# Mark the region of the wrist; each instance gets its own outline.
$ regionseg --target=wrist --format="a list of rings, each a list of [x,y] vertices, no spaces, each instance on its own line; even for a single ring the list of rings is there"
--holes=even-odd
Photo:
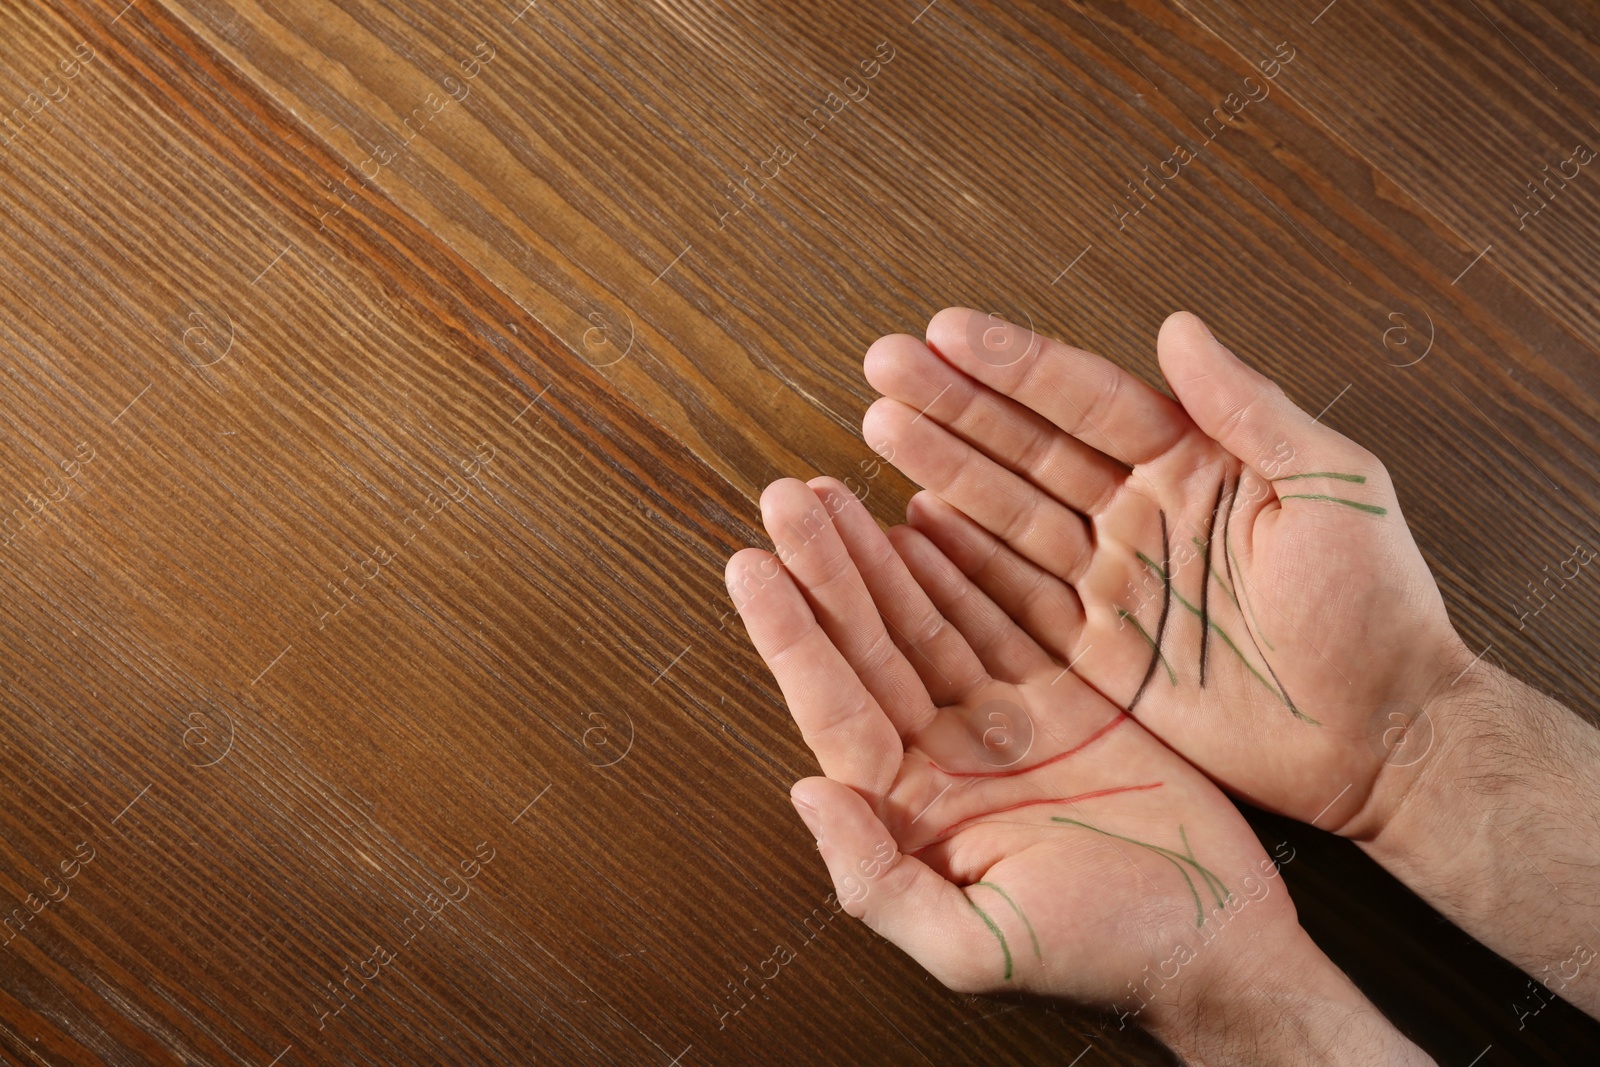
[[[1481,765],[1488,753],[1507,753],[1513,728],[1495,709],[1505,707],[1509,699],[1504,691],[1509,679],[1490,664],[1479,662],[1464,669],[1457,678],[1439,688],[1426,703],[1418,722],[1425,721],[1428,734],[1427,751],[1419,758],[1398,766],[1384,765],[1373,793],[1381,798],[1367,833],[1348,836],[1389,870],[1408,882],[1445,862],[1451,854],[1461,852],[1465,837],[1481,829],[1482,818],[1472,819],[1470,827],[1462,825],[1470,799],[1462,795],[1460,781],[1487,768]]]
[[[1380,689],[1382,702],[1360,708],[1369,715],[1364,737],[1352,738],[1351,784],[1367,787],[1353,812],[1333,820],[1312,823],[1360,844],[1380,838],[1438,763],[1443,742],[1457,737],[1451,722],[1461,697],[1482,685],[1481,676],[1492,668],[1473,655],[1452,631],[1444,641],[1410,650],[1411,669]]]
[[[1431,730],[1428,752],[1414,764],[1388,776],[1389,799],[1370,834],[1355,837],[1357,844],[1408,884],[1450,886],[1500,853],[1504,834],[1494,828],[1494,815],[1530,805],[1543,807],[1558,789],[1569,794],[1591,776],[1580,753],[1593,732],[1563,708],[1489,664],[1479,662],[1429,701],[1424,712]],[[1480,893],[1493,892],[1493,883],[1477,877],[1465,879]],[[1486,901],[1463,910],[1489,910],[1506,902]]]
[[[1567,974],[1575,959],[1590,960],[1600,946],[1600,878],[1596,877],[1592,842],[1600,837],[1600,733],[1559,704],[1494,667],[1480,662],[1429,706],[1434,743],[1378,831],[1357,844],[1453,922],[1547,985],[1559,973],[1563,996],[1592,1015],[1600,1011],[1600,984],[1594,967]]]
[[[1150,1030],[1191,1067],[1235,1067],[1336,1063],[1362,1067],[1366,1065],[1431,1065],[1433,1060],[1404,1037],[1321,951],[1296,922],[1270,940],[1263,935],[1250,945],[1251,951],[1232,960],[1228,972],[1206,982],[1185,1004],[1161,1012],[1147,1022]]]

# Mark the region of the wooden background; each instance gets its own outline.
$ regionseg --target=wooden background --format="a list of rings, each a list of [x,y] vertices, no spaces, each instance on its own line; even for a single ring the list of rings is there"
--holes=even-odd
[[[31,1064],[562,1063],[1163,1063],[1159,1047],[1087,1011],[954,996],[825,901],[830,887],[785,791],[814,766],[722,592],[722,561],[756,533],[758,490],[778,475],[855,477],[880,520],[896,521],[911,490],[860,441],[862,351],[880,332],[917,331],[939,307],[964,303],[1005,314],[1154,376],[1153,334],[1167,311],[1190,307],[1305,406],[1384,456],[1459,627],[1493,659],[1582,709],[1596,708],[1600,579],[1585,575],[1539,612],[1527,585],[1597,535],[1599,168],[1530,194],[1581,145],[1600,151],[1600,13],[1578,2],[1132,0],[610,4],[602,0],[18,0],[0,9],[0,742],[0,1061]],[[1559,1002],[1518,1024],[1527,979],[1443,921],[1342,841],[1256,814],[1266,844],[1295,850],[1286,874],[1308,928],[1386,1011],[1445,1065],[1592,1062],[1600,1027]],[[1265,91],[1148,202],[1131,191],[1251,78]],[[1258,61],[1292,55],[1263,86]]]

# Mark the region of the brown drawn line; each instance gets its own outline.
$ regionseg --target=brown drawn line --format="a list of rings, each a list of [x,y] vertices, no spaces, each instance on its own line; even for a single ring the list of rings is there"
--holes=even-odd
[[[1199,662],[1199,684],[1202,689],[1205,685],[1208,654],[1209,625],[1209,606],[1208,608],[1212,551],[1211,547],[1221,510],[1222,501],[1228,481],[1226,469],[1223,478],[1219,484],[1205,541],[1205,567],[1202,574],[1202,591],[1200,601],[1200,609],[1201,635],[1198,658]]]
[[[1157,665],[1161,658],[1161,644],[1171,605],[1170,550],[1165,513],[1162,509],[1159,513],[1161,523],[1163,550],[1163,559],[1162,572],[1164,588],[1164,601],[1162,610],[1154,636],[1152,655],[1146,672],[1135,694],[1126,706],[1129,712],[1135,707],[1147,688],[1155,673]]]

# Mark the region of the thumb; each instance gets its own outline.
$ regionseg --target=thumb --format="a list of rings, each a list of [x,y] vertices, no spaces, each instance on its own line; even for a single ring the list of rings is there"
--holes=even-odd
[[[826,777],[811,777],[795,783],[790,798],[816,839],[843,908],[913,958],[936,978],[956,992],[981,992],[993,989],[998,972],[996,937],[963,891],[917,859],[899,851],[896,842],[862,797],[849,787]],[[1009,954],[1005,974],[1010,978]]]
[[[1161,370],[1179,401],[1200,429],[1266,480],[1331,466],[1364,470],[1377,466],[1377,460],[1340,433],[1325,426],[1294,404],[1276,383],[1247,366],[1217,340],[1198,317],[1185,311],[1168,316],[1160,329],[1157,345]]]

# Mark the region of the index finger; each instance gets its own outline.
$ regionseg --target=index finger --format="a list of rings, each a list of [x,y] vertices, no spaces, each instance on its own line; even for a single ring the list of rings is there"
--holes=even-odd
[[[854,788],[873,801],[882,798],[893,784],[905,751],[898,733],[860,679],[818,623],[803,594],[775,556],[759,549],[744,549],[729,560],[726,575],[728,589],[758,651],[774,675],[794,720],[827,776]]]
[[[1153,460],[1176,444],[1194,425],[1179,404],[1101,356],[1044,337],[1024,328],[965,307],[941,310],[929,323],[926,336],[928,346],[959,370],[1047,418],[1065,432],[1130,467]]]

